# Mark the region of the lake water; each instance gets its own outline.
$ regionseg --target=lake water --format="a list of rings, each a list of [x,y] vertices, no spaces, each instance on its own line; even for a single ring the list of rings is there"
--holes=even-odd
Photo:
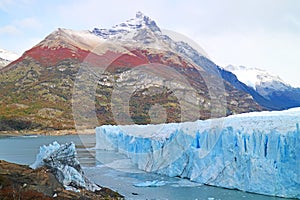
[[[248,193],[235,190],[230,190],[197,184],[184,179],[166,177],[151,173],[146,173],[137,169],[134,165],[131,164],[129,159],[122,155],[115,152],[110,152],[92,149],[95,145],[95,135],[84,135],[80,136],[74,135],[72,136],[35,136],[13,137],[0,137],[0,160],[4,160],[21,164],[29,164],[33,163],[41,145],[47,145],[57,140],[59,143],[74,142],[77,148],[78,156],[86,175],[97,184],[108,187],[118,192],[126,197],[126,199],[143,200],[147,199],[178,200],[239,200],[243,199],[252,200],[283,200],[283,198],[272,197]],[[134,184],[154,180],[164,181],[166,184],[160,187],[135,187]]]

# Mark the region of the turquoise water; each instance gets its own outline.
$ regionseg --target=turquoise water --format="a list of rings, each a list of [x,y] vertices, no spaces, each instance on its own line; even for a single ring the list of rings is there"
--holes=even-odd
[[[126,157],[115,152],[110,152],[93,149],[95,142],[95,135],[90,135],[78,136],[45,136],[5,137],[0,137],[0,160],[4,160],[21,164],[29,164],[33,163],[41,145],[46,145],[56,140],[60,143],[64,143],[73,141],[76,145],[78,153],[78,157],[84,169],[86,175],[92,180],[101,185],[114,189],[126,197],[126,199],[147,199],[194,200],[239,200],[243,199],[252,200],[281,200],[282,198],[271,197],[267,196],[247,193],[239,191],[219,188],[197,184],[183,179],[166,177],[151,173],[146,173],[137,169]],[[152,181],[155,180],[164,181],[166,185],[159,187],[136,187],[132,185],[146,181]]]

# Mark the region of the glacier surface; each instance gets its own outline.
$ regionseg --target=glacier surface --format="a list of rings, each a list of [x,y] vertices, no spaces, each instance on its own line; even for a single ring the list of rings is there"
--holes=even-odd
[[[113,150],[126,154],[139,169],[175,177],[186,178],[199,183],[233,189],[237,189],[249,192],[282,197],[300,198],[300,132],[299,128],[300,116],[300,107],[284,111],[262,112],[247,113],[223,118],[192,122],[151,125],[141,125],[119,126],[106,125],[96,128],[96,149]]]

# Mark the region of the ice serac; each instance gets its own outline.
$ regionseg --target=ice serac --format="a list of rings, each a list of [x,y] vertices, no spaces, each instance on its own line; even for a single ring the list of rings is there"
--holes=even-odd
[[[296,108],[284,111],[258,112],[237,115],[224,118],[201,121],[172,124],[150,125],[115,126],[107,125],[96,128],[96,149],[113,150],[124,153],[142,170],[164,174],[172,177],[176,176],[189,179],[196,182],[216,186],[275,196],[295,198],[300,198],[300,131],[299,127],[300,117],[300,108]]]
[[[59,182],[63,184],[66,189],[76,191],[79,189],[84,189],[94,191],[102,189],[97,185],[88,180],[85,176],[79,162],[76,157],[76,151],[74,143],[69,143],[61,145],[57,142],[53,142],[47,146],[45,145],[40,147],[40,151],[36,158],[36,160],[30,167],[34,169],[44,166],[51,170]]]

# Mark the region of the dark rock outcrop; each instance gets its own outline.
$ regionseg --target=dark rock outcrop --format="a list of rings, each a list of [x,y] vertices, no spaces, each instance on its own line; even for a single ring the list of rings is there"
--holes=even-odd
[[[68,199],[94,200],[99,199],[123,199],[123,197],[117,193],[107,188],[100,187],[102,188],[97,191],[93,192],[83,189],[78,192],[70,191],[65,189],[63,185],[56,179],[54,174],[50,170],[45,167],[42,167],[34,170],[29,167],[24,165],[20,165],[4,161],[0,161],[0,199],[3,200],[21,199],[24,200],[46,200],[55,199],[59,200]]]

